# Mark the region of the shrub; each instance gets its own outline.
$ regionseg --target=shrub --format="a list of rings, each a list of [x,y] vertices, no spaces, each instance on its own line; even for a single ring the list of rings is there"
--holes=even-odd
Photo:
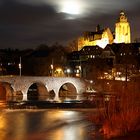
[[[124,87],[120,93],[117,93],[117,94],[116,98],[110,98],[109,102],[106,104],[104,114],[104,120],[102,130],[105,136],[108,138],[125,135],[131,132],[135,131],[140,130],[140,92],[139,90],[135,90],[135,88],[132,88],[132,84],[137,84],[133,86],[135,87],[138,86],[138,83],[130,83]]]

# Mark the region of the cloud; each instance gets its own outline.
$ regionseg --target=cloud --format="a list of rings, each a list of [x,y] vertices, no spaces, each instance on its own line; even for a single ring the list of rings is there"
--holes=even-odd
[[[1,48],[8,47],[13,47],[19,48],[36,46],[41,43],[47,43],[45,44],[53,43],[57,41],[61,43],[75,39],[80,36],[83,31],[95,31],[96,24],[101,24],[102,27],[109,27],[114,31],[114,25],[119,15],[120,10],[126,10],[128,17],[129,22],[130,20],[132,31],[135,35],[140,36],[137,29],[139,28],[139,6],[137,6],[140,2],[139,0],[135,0],[128,2],[128,0],[88,0],[78,0],[78,2],[85,3],[82,6],[84,12],[80,15],[75,15],[75,16],[61,12],[59,9],[63,0],[57,0],[59,1],[53,0],[1,0],[0,7],[0,46]],[[135,28],[133,27],[135,24]]]
[[[0,19],[1,17],[0,24],[0,30],[1,28],[0,36],[1,40],[0,45],[1,48],[6,47],[19,47],[17,48],[24,47],[28,47],[32,46],[33,43],[34,45],[35,46],[43,42],[49,43],[51,42],[60,41],[64,42],[64,40],[68,40],[73,34],[73,38],[76,31],[77,26],[78,25],[74,26],[75,22],[74,20],[69,21],[64,18],[68,15],[67,14],[61,13],[56,13],[56,12],[53,7],[50,6],[46,4],[45,5],[35,6],[28,4],[26,5],[12,1],[10,3],[7,1],[1,6],[0,11]],[[72,33],[70,33],[69,29],[70,29]]]
[[[47,5],[43,6],[44,5],[40,6],[35,7],[37,6],[27,5],[22,5],[18,3],[14,2],[10,1],[12,2],[7,3],[5,2],[0,8],[0,18],[1,18],[0,22],[11,23],[18,23],[16,24],[22,23],[20,24],[24,23],[37,22],[43,18],[49,18],[54,16],[55,15],[55,11],[52,7]]]

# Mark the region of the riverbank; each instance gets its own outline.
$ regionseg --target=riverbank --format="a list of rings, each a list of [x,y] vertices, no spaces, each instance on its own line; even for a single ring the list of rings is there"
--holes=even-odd
[[[96,108],[96,105],[92,102],[85,102],[87,101],[80,102],[76,101],[78,102],[66,103],[52,102],[54,103],[47,101],[18,101],[20,102],[16,101],[8,101],[7,104],[7,108],[12,109],[60,109],[58,108],[63,109],[74,109],[72,108],[76,109],[91,108]]]

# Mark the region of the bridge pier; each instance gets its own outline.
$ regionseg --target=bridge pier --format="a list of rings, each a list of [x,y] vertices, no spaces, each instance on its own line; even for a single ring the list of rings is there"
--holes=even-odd
[[[21,100],[26,101],[27,101],[27,94],[23,94],[23,99]]]
[[[58,96],[59,92],[59,89],[54,89],[55,95],[54,99],[55,101],[59,101],[59,94]]]

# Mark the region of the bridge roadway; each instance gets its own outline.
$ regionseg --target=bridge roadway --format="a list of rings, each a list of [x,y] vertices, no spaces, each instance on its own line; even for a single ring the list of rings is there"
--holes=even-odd
[[[19,93],[22,93],[23,97],[23,100],[27,100],[27,95],[28,91],[31,86],[31,85],[36,84],[41,85],[39,86],[44,88],[40,88],[40,95],[46,96],[45,95],[46,93],[51,91],[53,90],[55,94],[54,100],[59,100],[59,93],[62,86],[63,88],[63,85],[65,89],[69,89],[65,86],[68,85],[71,85],[72,89],[75,89],[71,91],[74,92],[76,92],[76,94],[80,94],[86,91],[86,83],[83,79],[79,78],[69,77],[53,77],[35,76],[1,76],[0,79],[0,84],[4,86],[5,86],[6,92],[6,96],[16,96],[18,92]],[[70,87],[69,90],[71,90]]]

